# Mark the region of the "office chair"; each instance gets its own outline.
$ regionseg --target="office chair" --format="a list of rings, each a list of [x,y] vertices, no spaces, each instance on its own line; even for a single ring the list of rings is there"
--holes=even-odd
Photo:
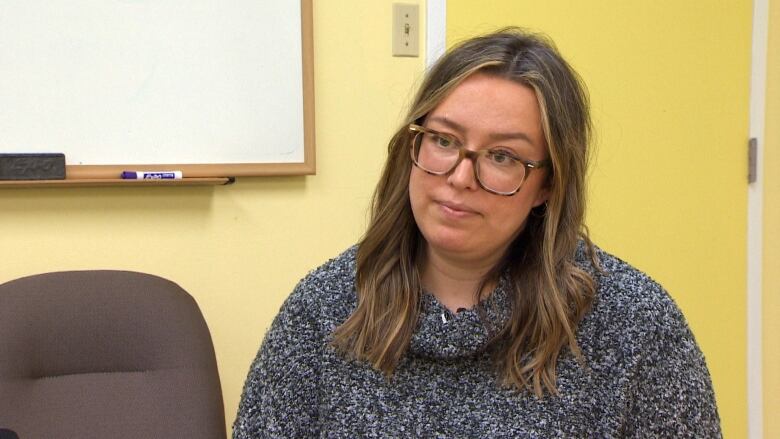
[[[225,438],[226,432],[222,396],[214,351],[208,328],[193,298],[176,284],[156,276],[124,271],[74,271],[40,274],[0,284],[0,428],[15,432],[20,439],[55,438]]]

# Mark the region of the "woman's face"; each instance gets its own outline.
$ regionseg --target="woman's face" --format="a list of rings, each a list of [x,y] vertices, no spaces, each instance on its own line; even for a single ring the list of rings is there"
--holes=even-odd
[[[472,161],[465,159],[450,173],[443,176],[431,175],[413,166],[409,183],[410,202],[415,220],[427,244],[427,252],[435,252],[440,256],[462,260],[486,262],[500,258],[508,246],[522,230],[530,210],[547,200],[548,190],[545,184],[546,171],[534,170],[528,174],[519,192],[512,196],[495,195],[482,189],[476,179]],[[547,149],[542,130],[539,106],[534,91],[530,88],[500,77],[478,73],[469,77],[452,91],[425,119],[425,127],[454,137],[469,150],[492,149],[507,149],[522,159],[539,161],[547,158]]]

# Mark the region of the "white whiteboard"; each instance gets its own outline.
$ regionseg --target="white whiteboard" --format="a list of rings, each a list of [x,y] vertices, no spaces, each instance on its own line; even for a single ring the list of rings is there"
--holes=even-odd
[[[304,163],[304,109],[301,2],[286,0],[0,0],[0,152],[64,152],[67,165],[96,165]]]

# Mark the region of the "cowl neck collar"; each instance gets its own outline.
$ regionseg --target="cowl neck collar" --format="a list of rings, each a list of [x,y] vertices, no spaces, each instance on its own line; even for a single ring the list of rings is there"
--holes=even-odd
[[[510,288],[507,276],[502,276],[493,292],[473,308],[454,314],[447,309],[430,293],[424,293],[421,300],[420,316],[408,350],[414,355],[435,359],[444,360],[472,356],[482,352],[487,348],[495,334],[505,325],[511,314]]]

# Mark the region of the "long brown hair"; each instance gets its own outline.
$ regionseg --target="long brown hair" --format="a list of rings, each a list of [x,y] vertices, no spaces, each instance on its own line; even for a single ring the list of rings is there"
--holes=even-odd
[[[540,107],[542,127],[552,163],[552,171],[548,173],[549,198],[546,204],[533,210],[522,232],[510,246],[501,263],[483,281],[495,280],[501,273],[508,273],[513,286],[512,313],[508,323],[497,332],[493,346],[494,360],[503,384],[532,390],[539,397],[546,391],[556,393],[556,360],[566,344],[577,357],[582,358],[575,339],[576,326],[593,302],[595,286],[593,279],[573,262],[578,242],[583,240],[593,259],[593,250],[583,221],[585,206],[585,182],[591,126],[587,94],[581,80],[548,39],[516,28],[507,28],[494,33],[464,41],[445,54],[428,73],[412,104],[406,119],[389,142],[387,161],[372,200],[370,224],[357,249],[357,307],[350,317],[333,332],[333,345],[348,356],[370,363],[374,368],[391,374],[406,351],[417,323],[422,292],[419,264],[424,256],[424,242],[412,215],[408,190],[411,169],[409,124],[422,121],[455,87],[475,72],[490,74],[517,82],[534,90]]]

